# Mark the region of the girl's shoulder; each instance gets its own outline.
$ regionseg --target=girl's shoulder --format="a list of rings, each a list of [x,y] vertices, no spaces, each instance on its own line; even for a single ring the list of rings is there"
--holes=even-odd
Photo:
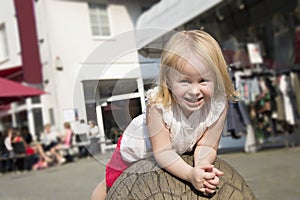
[[[163,115],[170,115],[172,111],[171,112],[171,107],[167,107],[162,104],[162,103],[150,101],[147,103],[147,107],[146,114],[154,114],[152,113]]]
[[[166,107],[159,103],[152,102],[147,105],[146,116],[147,125],[149,121],[153,121],[155,123],[151,123],[158,126],[162,124],[163,124],[168,128],[170,127],[173,121],[173,113],[171,109],[171,108]]]

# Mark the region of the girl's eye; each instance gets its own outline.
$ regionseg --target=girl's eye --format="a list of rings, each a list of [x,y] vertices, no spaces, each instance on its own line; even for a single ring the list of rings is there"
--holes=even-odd
[[[189,81],[184,79],[179,81],[181,82],[179,83],[189,83]]]
[[[205,83],[209,81],[210,80],[204,79],[202,79],[198,82],[201,83]]]

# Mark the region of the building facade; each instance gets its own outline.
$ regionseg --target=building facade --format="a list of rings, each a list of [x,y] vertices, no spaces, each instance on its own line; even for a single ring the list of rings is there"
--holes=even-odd
[[[62,130],[62,125],[65,120],[75,124],[78,119],[93,120],[97,122],[102,133],[109,133],[111,129],[116,128],[116,123],[112,119],[112,110],[118,110],[121,106],[130,102],[131,108],[130,112],[121,116],[118,123],[128,122],[129,118],[141,113],[145,106],[144,101],[144,89],[138,53],[135,43],[134,32],[135,24],[140,14],[157,2],[151,0],[142,2],[133,0],[124,2],[114,1],[57,1],[53,0],[37,1],[23,1],[32,5],[37,36],[36,40],[38,47],[42,73],[42,82],[30,85],[41,88],[48,94],[38,97],[25,99],[20,102],[12,103],[10,109],[0,111],[2,129],[12,126],[28,126],[32,134],[38,137],[45,123],[52,123],[56,129]],[[19,67],[20,79],[10,78],[13,80],[17,80],[25,84],[24,73],[22,75],[22,46],[19,38],[22,39],[17,20],[18,1],[1,1],[1,12],[0,20],[1,42],[6,43],[1,50],[0,72]],[[143,64],[157,69],[157,63],[144,59]],[[145,78],[152,79],[157,74],[148,73]],[[127,124],[118,124],[123,127]],[[32,75],[37,71],[31,71]]]
[[[180,0],[143,1],[133,0],[124,1],[86,0],[32,0],[36,25],[38,46],[42,72],[42,82],[38,86],[48,93],[39,98],[27,99],[22,102],[12,104],[10,110],[2,110],[0,116],[2,126],[17,125],[21,123],[30,127],[30,131],[38,135],[45,123],[50,123],[61,129],[64,121],[75,123],[79,119],[93,120],[97,121],[102,133],[108,135],[117,128],[121,130],[129,123],[132,118],[143,111],[145,107],[144,91],[148,89],[158,73],[158,60],[163,46],[172,30],[202,29],[213,35],[221,45],[228,65],[237,65],[242,68],[253,70],[259,65],[261,68],[276,71],[290,69],[299,64],[298,28],[299,24],[299,1],[291,0],[288,4],[280,0],[212,0],[208,1]],[[15,4],[18,0],[12,1],[7,0],[0,3],[0,8],[8,8],[0,12],[0,34],[2,45],[0,56],[0,71],[22,66],[22,50],[18,33],[18,23]],[[248,47],[249,43],[257,45],[260,50],[261,62],[256,64],[250,60]],[[17,79],[11,75],[7,78]]]

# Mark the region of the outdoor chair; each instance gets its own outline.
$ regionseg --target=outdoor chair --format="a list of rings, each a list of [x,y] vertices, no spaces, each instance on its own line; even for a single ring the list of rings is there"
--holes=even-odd
[[[61,146],[61,148],[59,150],[61,154],[62,155],[66,158],[67,162],[72,162],[74,159],[74,153],[75,155],[74,146],[74,134],[73,132],[71,137],[70,144],[69,146]]]

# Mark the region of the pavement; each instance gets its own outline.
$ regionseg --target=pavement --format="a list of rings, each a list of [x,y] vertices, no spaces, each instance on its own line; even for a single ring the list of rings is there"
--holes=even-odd
[[[38,171],[20,172],[16,172],[0,175],[0,199],[5,200],[82,200],[89,199],[92,191],[98,183],[103,178],[104,172],[104,165],[110,157],[111,152],[100,154],[93,158],[83,158],[67,164]],[[245,179],[256,196],[260,200],[300,200],[300,175],[299,171],[300,161],[300,146],[288,148],[281,147],[262,149],[258,152],[249,154],[239,151],[238,152],[222,153],[219,156],[236,168]]]

